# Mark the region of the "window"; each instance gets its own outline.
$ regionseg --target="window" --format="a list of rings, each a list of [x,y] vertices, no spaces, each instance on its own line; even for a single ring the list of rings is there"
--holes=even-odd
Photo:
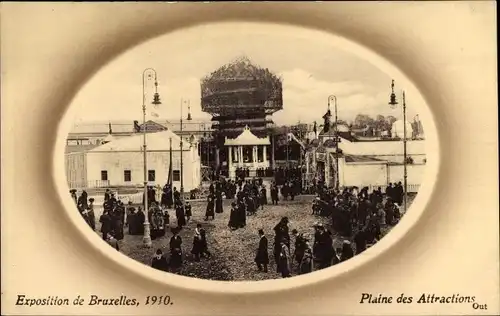
[[[127,182],[131,182],[131,170],[124,170],[124,181]]]
[[[180,170],[173,170],[173,181],[180,181]]]
[[[150,182],[154,182],[155,180],[155,170],[148,170],[148,181]]]
[[[108,174],[107,170],[102,170],[101,173],[101,180],[103,181],[107,181],[108,179]]]

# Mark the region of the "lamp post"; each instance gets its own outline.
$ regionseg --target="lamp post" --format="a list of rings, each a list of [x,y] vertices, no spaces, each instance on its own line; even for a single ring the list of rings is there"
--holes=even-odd
[[[335,128],[334,133],[335,139],[334,144],[335,142],[335,160],[336,166],[335,185],[335,189],[339,189],[339,163],[338,154],[339,150],[338,145],[339,138],[338,137],[338,124],[337,103],[337,97],[334,95],[330,95],[328,99],[328,108],[330,108],[330,103],[333,99],[334,103],[335,111]]]
[[[404,210],[406,213],[407,207],[407,137],[406,114],[406,108],[405,95],[405,91],[402,91],[402,100],[403,122],[403,139],[404,163],[403,161],[404,169]],[[394,90],[394,80],[392,80],[391,87],[391,92],[389,105],[394,109],[398,104]]]
[[[181,136],[180,145],[180,187],[181,201],[184,202],[184,192],[183,173],[183,123],[182,115],[183,111],[183,105],[185,101],[188,105],[190,105],[190,101],[181,99],[181,103],[180,114],[181,112],[180,119],[180,138]]]
[[[146,79],[154,76],[155,91],[152,104],[157,105],[161,104],[158,92],[157,91],[158,84],[157,79],[157,74],[154,68],[146,68],[143,72],[142,77],[142,81],[143,101],[142,105],[143,117],[143,165],[144,171],[144,210],[145,214],[144,229],[143,243],[145,247],[151,247],[152,243],[150,231],[149,215],[148,204],[148,181],[147,158],[146,118],[146,94],[145,90],[146,84]],[[145,74],[149,72],[148,76]]]

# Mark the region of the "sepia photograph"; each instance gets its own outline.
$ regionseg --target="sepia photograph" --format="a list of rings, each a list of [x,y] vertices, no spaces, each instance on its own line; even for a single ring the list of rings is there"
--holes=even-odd
[[[73,123],[66,140],[64,158],[68,190],[75,207],[67,212],[79,212],[87,231],[99,235],[109,249],[144,264],[144,269],[155,269],[188,277],[222,281],[255,281],[294,277],[348,263],[387,236],[412,208],[426,170],[425,124],[419,117],[427,110],[420,97],[405,92],[408,87],[369,61],[335,43],[319,41],[268,24],[234,23],[229,26],[202,25],[180,30],[145,42],[124,53],[98,71],[80,90],[69,106],[67,117]]]

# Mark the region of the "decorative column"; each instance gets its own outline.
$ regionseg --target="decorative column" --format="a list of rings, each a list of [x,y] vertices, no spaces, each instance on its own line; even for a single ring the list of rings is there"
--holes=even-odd
[[[265,145],[263,145],[263,162],[266,163],[267,161],[267,146]]]
[[[240,144],[240,146],[238,146],[239,156],[239,163],[242,164],[243,162],[243,148]]]

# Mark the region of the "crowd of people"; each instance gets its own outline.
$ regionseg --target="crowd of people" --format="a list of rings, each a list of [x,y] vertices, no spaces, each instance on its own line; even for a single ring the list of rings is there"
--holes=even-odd
[[[400,182],[388,186],[383,193],[380,187],[370,192],[367,187],[361,188],[354,187],[337,190],[328,188],[323,184],[319,184],[314,189],[317,195],[313,201],[311,216],[327,218],[328,226],[317,222],[311,231],[300,232],[293,228],[291,234],[295,239],[292,247],[289,229],[289,220],[284,216],[274,228],[274,243],[272,248],[276,271],[285,278],[290,277],[293,273],[302,274],[325,268],[346,260],[362,252],[375,243],[383,236],[383,231],[397,223],[402,216],[403,188]],[[171,229],[172,235],[169,245],[170,256],[166,256],[161,249],[157,250],[152,261],[152,267],[165,271],[177,271],[183,264],[182,238],[179,234],[192,217],[192,210],[189,201],[185,201],[177,189],[169,185],[164,185],[160,196],[156,194],[155,188],[151,187],[143,197],[148,199],[148,219],[151,230],[151,239],[164,237],[170,224],[169,209],[174,209],[177,222],[175,227]],[[254,215],[268,204],[268,191],[261,176],[250,179],[245,175],[234,180],[218,179],[210,184],[204,218],[208,222],[224,212],[223,198],[232,200],[228,224],[229,230],[243,229],[247,223],[247,217]],[[124,239],[124,227],[128,227],[128,234],[133,235],[143,235],[146,216],[140,206],[136,209],[130,201],[127,207],[107,189],[104,195],[103,212],[99,219],[102,238],[119,251],[118,241]],[[302,193],[300,169],[276,169],[269,189],[271,204],[276,205],[281,200],[292,199]],[[96,231],[96,220],[94,210],[94,199],[89,198],[84,190],[78,198],[74,189],[70,192],[83,218],[92,229]],[[195,261],[211,257],[205,229],[198,223],[195,228],[191,253]],[[259,239],[254,260],[258,271],[268,272],[269,259],[267,235],[262,228],[258,231]],[[335,248],[334,238],[341,238],[342,247]],[[162,197],[157,202],[157,195]]]

